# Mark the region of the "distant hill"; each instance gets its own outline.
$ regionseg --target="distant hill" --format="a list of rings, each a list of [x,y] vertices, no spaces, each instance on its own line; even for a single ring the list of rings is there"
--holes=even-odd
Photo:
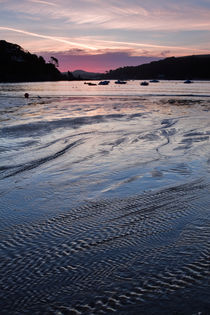
[[[167,79],[210,79],[210,55],[191,55],[193,56],[176,57],[172,57],[157,61],[154,61],[150,63],[137,66],[124,67],[114,70],[110,70],[103,78],[110,79],[154,79],[152,78]]]
[[[101,73],[87,72],[83,70],[76,70],[72,72],[72,73],[75,78],[88,79],[100,79],[103,74]]]
[[[49,81],[62,80],[63,76],[53,63],[46,63],[43,57],[32,54],[26,51],[18,45],[7,42],[3,40],[0,40],[0,82],[12,82],[35,81]]]
[[[82,79],[86,80],[90,79],[94,79],[98,80],[103,79],[151,79],[155,78],[160,79],[206,79],[210,80],[210,55],[196,55],[180,57],[172,57],[137,66],[128,66],[119,68],[115,70],[111,70],[105,74],[100,73],[88,72],[81,70],[77,70],[73,72],[68,72],[63,74],[57,69],[58,63],[57,59],[53,57],[50,63],[46,63],[43,57],[32,54],[26,51],[18,45],[6,42],[5,40],[0,40],[0,82],[46,81],[67,80]]]

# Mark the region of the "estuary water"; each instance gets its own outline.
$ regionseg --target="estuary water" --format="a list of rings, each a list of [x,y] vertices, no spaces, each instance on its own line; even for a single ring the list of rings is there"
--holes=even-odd
[[[116,85],[112,80],[108,86],[90,86],[81,82],[56,82],[0,84],[0,314],[192,314],[209,314],[210,232],[210,81],[196,81],[191,84],[185,84],[181,81],[163,81],[140,87],[139,81],[128,81],[126,85]],[[23,98],[26,91],[31,96],[27,99]]]

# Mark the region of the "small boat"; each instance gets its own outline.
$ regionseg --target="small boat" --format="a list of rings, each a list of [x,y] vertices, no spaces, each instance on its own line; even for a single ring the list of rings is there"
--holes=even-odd
[[[128,82],[124,81],[119,80],[115,81],[115,84],[126,84]]]
[[[91,82],[86,84],[90,85],[88,86],[96,86],[97,84]]]
[[[190,80],[188,80],[184,81],[185,84],[189,84],[194,83]]]
[[[148,86],[150,84],[146,81],[143,81],[139,84],[142,86]]]
[[[106,81],[101,81],[97,84],[100,85],[107,85],[111,82],[109,81],[108,81],[104,80]]]
[[[156,79],[152,79],[154,80],[150,80],[149,82],[154,83],[158,83],[160,81]]]

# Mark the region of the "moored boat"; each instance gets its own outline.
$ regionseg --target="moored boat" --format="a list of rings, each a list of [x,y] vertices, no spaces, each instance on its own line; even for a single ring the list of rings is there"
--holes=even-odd
[[[150,84],[146,81],[143,81],[139,84],[142,86],[148,86]]]
[[[160,81],[156,79],[152,79],[154,80],[150,80],[149,82],[154,83],[158,83]]]
[[[185,80],[184,83],[186,84],[190,84],[194,82],[190,80],[189,80]]]
[[[88,86],[96,86],[97,84],[91,82],[86,84],[90,85]]]
[[[119,80],[115,81],[115,84],[126,84],[128,82],[124,81]]]
[[[101,81],[97,84],[100,85],[107,85],[111,82],[109,81],[108,81],[104,80],[106,81]]]

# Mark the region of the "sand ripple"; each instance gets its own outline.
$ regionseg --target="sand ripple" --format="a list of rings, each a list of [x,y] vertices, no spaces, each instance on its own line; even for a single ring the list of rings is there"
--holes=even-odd
[[[59,314],[106,314],[114,312],[127,313],[129,308],[131,313],[139,312],[149,305],[152,312],[152,305],[159,300],[172,299],[179,302],[180,294],[185,294],[190,287],[197,288],[205,283],[209,276],[209,257],[210,237],[208,205],[205,197],[209,188],[202,179],[196,181],[164,189],[127,198],[101,200],[97,202],[88,202],[82,206],[71,210],[67,213],[34,223],[29,224],[15,225],[9,229],[1,229],[1,241],[0,250],[2,258],[0,264],[1,283],[0,304],[4,314],[21,314],[25,313],[44,314],[53,314],[59,311]]]

